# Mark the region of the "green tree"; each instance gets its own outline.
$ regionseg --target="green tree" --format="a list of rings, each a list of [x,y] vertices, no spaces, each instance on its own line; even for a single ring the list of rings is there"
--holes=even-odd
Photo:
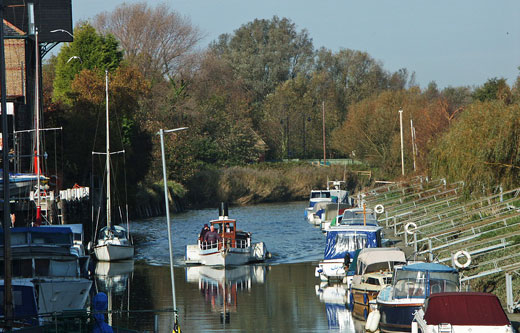
[[[328,138],[333,129],[340,123],[341,113],[334,102],[337,98],[333,83],[325,73],[314,73],[309,76],[305,75],[299,75],[294,79],[289,80],[278,86],[274,93],[268,95],[264,103],[265,115],[262,125],[264,138],[269,147],[269,159],[321,157],[323,149],[322,128],[322,103],[325,102],[326,116],[326,134]]]
[[[74,41],[63,46],[58,54],[55,69],[53,101],[62,101],[71,106],[72,101],[69,95],[71,91],[71,84],[74,79],[82,70],[87,69],[96,71],[101,73],[107,69],[111,71],[118,67],[122,59],[123,54],[116,39],[111,35],[104,36],[97,33],[95,29],[88,23],[83,23],[74,29]]]
[[[82,70],[72,82],[70,95],[72,106],[61,113],[61,124],[64,128],[63,139],[68,144],[64,146],[65,178],[75,182],[88,183],[92,164],[92,151],[104,152],[105,147],[105,78],[103,74],[90,70]],[[120,169],[114,168],[114,175],[123,178],[125,171],[127,176],[129,194],[133,194],[137,183],[144,178],[150,163],[150,148],[151,144],[150,135],[143,130],[136,118],[140,110],[139,105],[143,96],[148,93],[148,84],[136,68],[128,66],[120,66],[110,76],[109,94],[111,151],[125,150],[126,169],[122,168],[123,158],[113,158],[120,161]]]
[[[507,105],[502,101],[495,100],[486,102],[476,102],[468,106],[446,134],[442,137],[430,156],[431,169],[434,176],[447,177],[452,181],[463,180],[469,189],[481,191],[484,185],[488,190],[493,190],[497,185],[502,185],[506,188],[516,187],[520,185],[520,106],[516,104]]]
[[[368,53],[360,51],[348,49],[342,49],[338,52],[334,53],[326,48],[322,48],[317,52],[315,68],[316,71],[328,73],[335,84],[339,99],[337,102],[339,108],[343,110],[345,116],[348,105],[356,103],[372,95],[377,94],[387,89],[399,90],[405,87],[407,80],[407,73],[406,69],[402,69],[392,74],[388,73],[383,69],[382,64],[371,57]]]
[[[233,70],[235,77],[241,79],[246,89],[253,92],[253,100],[256,104],[254,109],[253,120],[258,124],[262,117],[261,109],[259,105],[268,93],[272,93],[279,84],[297,76],[298,73],[308,73],[313,55],[313,47],[312,42],[306,30],[297,31],[296,25],[286,18],[279,18],[275,15],[271,20],[257,19],[242,26],[231,35],[221,35],[218,40],[210,45],[210,49],[229,63]]]
[[[482,102],[487,101],[497,100],[501,100],[507,103],[511,103],[511,91],[504,78],[493,78],[488,80],[485,84],[477,88],[473,93],[473,98]]]

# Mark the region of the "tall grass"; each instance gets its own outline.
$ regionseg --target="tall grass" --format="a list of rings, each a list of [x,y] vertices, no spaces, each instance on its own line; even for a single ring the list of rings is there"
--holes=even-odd
[[[325,188],[328,180],[345,180],[347,188],[352,192],[368,184],[370,180],[366,177],[360,176],[352,169],[347,169],[343,166],[334,166],[322,167],[299,163],[265,163],[260,165],[240,166],[216,170],[206,170],[198,173],[187,184],[188,192],[185,198],[188,205],[195,207],[208,207],[215,206],[222,201],[237,205],[253,204],[267,202],[306,200],[311,190]]]

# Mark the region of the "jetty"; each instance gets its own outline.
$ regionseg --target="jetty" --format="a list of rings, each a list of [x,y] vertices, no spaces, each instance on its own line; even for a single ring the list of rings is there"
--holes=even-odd
[[[469,289],[470,284],[474,289],[496,293],[505,305],[508,313],[512,314],[520,309],[520,304],[517,285],[520,266],[520,188],[505,190],[498,186],[494,195],[469,195],[464,192],[464,185],[461,181],[451,183],[443,179],[431,179],[425,176],[418,176],[409,180],[386,183],[358,193],[357,200],[364,203],[367,207],[381,212],[378,219],[392,241],[403,243],[411,253],[424,259],[458,267],[462,271],[461,282]],[[502,282],[495,283],[497,275],[503,275]]]

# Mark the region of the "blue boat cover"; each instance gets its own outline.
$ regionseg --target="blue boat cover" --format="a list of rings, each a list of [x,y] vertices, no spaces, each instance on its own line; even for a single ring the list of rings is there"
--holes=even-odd
[[[407,271],[421,271],[440,272],[456,272],[457,270],[451,267],[444,265],[436,263],[416,263],[408,265],[402,267],[402,270]]]
[[[324,259],[337,259],[344,258],[347,252],[349,252],[351,259],[354,255],[356,250],[367,247],[376,247],[380,246],[380,243],[378,235],[379,229],[372,231],[351,230],[347,231],[343,230],[337,231],[331,231],[327,232],[326,244],[324,254]]]
[[[12,287],[14,307],[14,315],[15,319],[20,320],[31,325],[37,325],[37,321],[36,319],[38,315],[34,286],[13,284]],[[3,316],[4,314],[3,302],[0,305],[0,316]],[[4,285],[0,285],[0,293],[2,296],[3,301],[4,290]]]
[[[57,234],[55,233],[64,234],[71,234],[72,232],[71,228],[57,227],[47,227],[43,228],[39,227],[14,227],[16,228],[11,228],[11,233],[28,233],[26,232],[35,233],[40,233]],[[4,229],[0,228],[0,234],[3,234],[3,230]]]

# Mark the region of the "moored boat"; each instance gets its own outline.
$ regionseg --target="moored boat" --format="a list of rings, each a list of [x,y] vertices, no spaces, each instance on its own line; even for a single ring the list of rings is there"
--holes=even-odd
[[[414,322],[412,325],[412,332],[417,333],[419,329],[425,333],[450,332],[456,333],[461,332],[484,333],[492,332],[501,333],[510,333],[514,332],[513,327],[503,309],[497,296],[489,293],[471,292],[453,292],[449,293],[439,293],[431,295],[425,302],[423,307],[416,312],[414,316]]]
[[[415,263],[395,268],[393,276],[392,285],[384,288],[380,291],[377,297],[377,308],[380,314],[380,319],[379,326],[382,331],[387,332],[409,332],[411,329],[411,324],[414,312],[420,309],[424,303],[426,298],[435,293],[459,291],[459,276],[457,270],[451,267],[435,263]]]
[[[309,201],[309,204],[305,211],[305,217],[309,223],[315,223],[315,214],[317,214],[319,210],[316,209],[315,205],[318,203],[349,203],[348,191],[341,188],[345,182],[343,181],[327,181],[327,189],[323,190],[311,190]]]
[[[35,290],[38,315],[84,308],[92,283],[86,276],[86,265],[88,258],[74,245],[72,229],[65,227],[28,227],[26,228],[11,228],[11,236],[12,270],[13,280],[19,285],[25,285],[24,289],[31,287]],[[3,243],[0,248],[0,255],[3,259]],[[0,232],[0,239],[4,233]],[[3,260],[0,261],[3,268]]]
[[[350,302],[351,306],[364,309],[362,310],[364,320],[370,311],[369,305],[370,301],[375,300],[379,292],[385,287],[391,284],[393,268],[396,265],[402,265],[406,264],[406,257],[402,250],[395,248],[368,248],[361,250],[358,256],[356,267],[356,274],[353,278],[350,287]]]
[[[324,260],[320,261],[315,271],[315,275],[324,281],[331,279],[337,279],[342,280],[346,275],[345,269],[350,263],[352,257],[353,259],[356,249],[381,247],[382,233],[383,228],[376,225],[342,225],[332,229],[327,232],[326,244],[324,254]]]
[[[105,72],[106,90],[106,174],[106,226],[99,231],[96,244],[93,249],[98,261],[114,261],[132,259],[134,254],[134,247],[131,239],[128,234],[128,230],[123,225],[113,225],[111,213],[111,180],[110,143],[108,93],[108,71]],[[128,211],[126,215],[128,217]]]
[[[186,248],[185,262],[188,264],[199,264],[211,266],[230,266],[241,265],[252,262],[260,262],[265,260],[268,254],[265,244],[262,242],[253,243],[251,239],[251,233],[242,231],[237,229],[237,221],[228,217],[227,206],[224,205],[219,208],[219,219],[210,221],[211,227],[215,229],[219,239],[214,242],[205,241],[199,237],[197,244],[187,245]]]

